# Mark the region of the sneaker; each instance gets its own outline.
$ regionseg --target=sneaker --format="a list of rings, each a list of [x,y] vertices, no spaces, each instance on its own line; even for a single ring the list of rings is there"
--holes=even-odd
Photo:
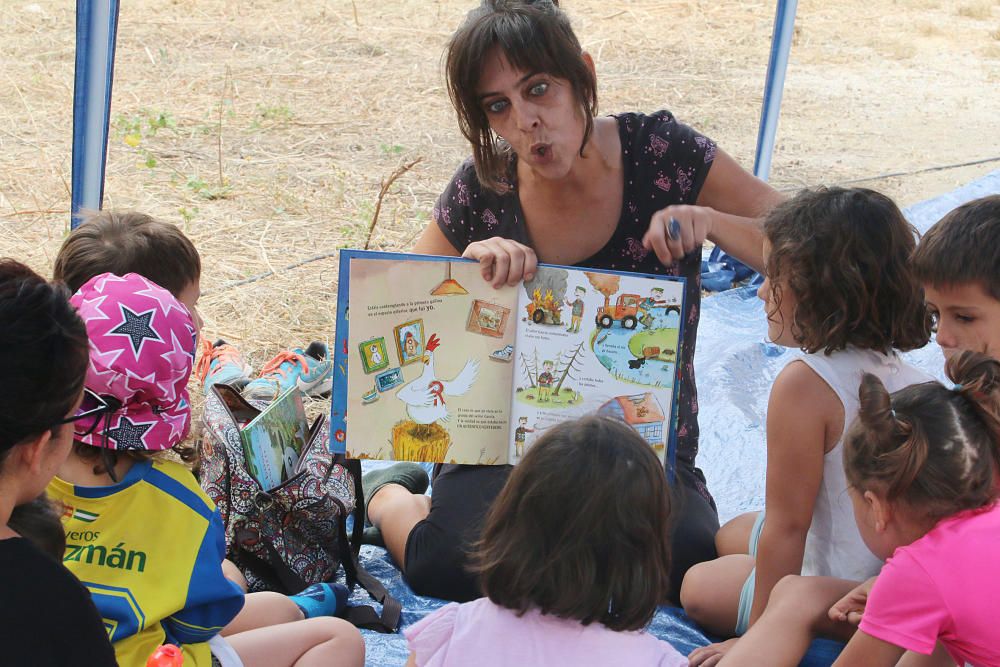
[[[490,353],[490,358],[499,361],[508,362],[512,360],[513,346],[508,344],[504,347],[496,350]]]
[[[296,387],[306,395],[315,397],[328,395],[332,388],[333,367],[327,345],[314,340],[305,350],[298,348],[280,353],[262,367],[259,377],[247,384],[243,391],[244,398],[255,400],[272,401],[292,387]]]
[[[252,369],[244,360],[238,349],[234,346],[221,339],[210,345],[207,340],[202,339],[202,353],[195,369],[195,374],[203,383],[204,392],[208,393],[212,385],[219,383],[227,384],[239,390],[246,386],[250,382]]]

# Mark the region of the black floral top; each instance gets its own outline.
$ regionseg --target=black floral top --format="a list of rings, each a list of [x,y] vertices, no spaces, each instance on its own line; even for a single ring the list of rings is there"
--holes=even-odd
[[[686,318],[682,344],[678,413],[677,462],[693,467],[698,448],[697,395],[693,364],[700,307],[700,252],[693,252],[676,264],[664,267],[653,252],[644,249],[641,242],[654,213],[670,205],[695,203],[715,156],[716,144],[691,128],[678,122],[668,110],[648,115],[629,113],[616,116],[622,145],[625,189],[619,223],[608,243],[591,257],[576,264],[585,267],[687,277]],[[512,155],[506,181],[509,189],[501,195],[482,187],[477,179],[471,157],[462,164],[434,207],[433,216],[445,236],[460,253],[472,242],[499,236],[530,245],[517,192],[516,157]]]

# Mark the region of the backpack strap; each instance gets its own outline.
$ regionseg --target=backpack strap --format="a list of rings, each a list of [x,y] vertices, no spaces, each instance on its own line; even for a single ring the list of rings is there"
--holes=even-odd
[[[374,630],[381,633],[394,633],[398,630],[402,608],[401,603],[389,593],[383,584],[360,564],[354,545],[349,543],[346,528],[346,517],[340,517],[339,530],[341,543],[349,547],[342,552],[346,555],[342,561],[346,574],[348,586],[352,591],[357,583],[377,602],[382,605],[382,614],[378,614],[373,607],[366,605],[348,607],[342,616],[357,627]],[[360,524],[355,516],[355,527]],[[360,540],[356,546],[360,550]]]
[[[307,587],[308,583],[284,562],[271,543],[257,536],[252,536],[251,531],[238,531],[237,540],[237,559],[238,563],[250,570],[257,578],[266,583],[269,589],[282,592],[286,594],[297,594]],[[267,558],[265,559],[250,551],[243,546],[243,540],[252,537],[256,537],[263,545]]]
[[[360,459],[348,459],[342,454],[336,454],[333,461],[340,464],[350,472],[354,480],[355,498],[355,505],[350,540],[348,545],[356,556],[360,551],[363,530],[366,519],[366,511],[364,495],[362,484],[362,473]]]

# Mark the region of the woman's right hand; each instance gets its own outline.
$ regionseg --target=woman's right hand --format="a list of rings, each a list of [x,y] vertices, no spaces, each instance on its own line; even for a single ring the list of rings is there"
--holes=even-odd
[[[500,237],[494,237],[481,241],[473,242],[466,247],[462,257],[478,260],[480,266],[482,277],[496,289],[506,284],[512,286],[522,280],[530,280],[534,277],[537,267],[537,258],[533,249],[515,241]]]
[[[855,588],[833,605],[829,611],[829,618],[834,621],[846,622],[855,626],[859,624],[865,608],[869,594],[877,577],[873,577]]]

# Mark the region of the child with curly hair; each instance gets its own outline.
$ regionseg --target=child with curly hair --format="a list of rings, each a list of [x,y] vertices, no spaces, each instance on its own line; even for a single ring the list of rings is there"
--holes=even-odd
[[[767,407],[767,467],[765,513],[738,517],[722,528],[716,539],[721,558],[694,567],[685,577],[680,598],[689,615],[718,636],[741,636],[763,613],[772,589],[785,575],[804,574],[863,580],[878,572],[882,561],[866,547],[854,523],[842,459],[843,437],[858,411],[857,390],[864,372],[876,375],[893,391],[930,378],[902,361],[896,351],[920,348],[930,339],[930,325],[920,287],[909,264],[917,236],[894,203],[882,194],[862,188],[823,188],[806,191],[775,208],[764,221],[766,278],[758,293],[766,305],[769,338],[776,343],[806,352],[789,362],[775,380]],[[692,665],[714,664],[736,640],[695,650],[690,657]]]

